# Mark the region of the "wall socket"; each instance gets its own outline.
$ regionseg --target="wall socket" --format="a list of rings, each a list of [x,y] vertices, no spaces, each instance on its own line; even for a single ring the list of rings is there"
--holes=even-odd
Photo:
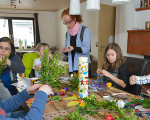
[[[96,47],[98,47],[98,42],[96,42]]]

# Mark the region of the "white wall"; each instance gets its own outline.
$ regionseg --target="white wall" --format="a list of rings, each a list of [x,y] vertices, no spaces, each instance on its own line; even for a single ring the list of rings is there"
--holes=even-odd
[[[127,30],[140,29],[145,29],[145,23],[146,21],[150,21],[150,13],[149,15],[150,10],[136,12],[135,9],[135,8],[139,8],[140,4],[140,0],[131,0],[131,2],[129,4],[117,6],[116,9],[117,9],[116,14],[116,38],[115,40],[121,47],[124,55],[128,56],[132,56],[142,58],[144,57],[140,55],[128,54],[127,53],[127,39],[128,33],[127,35]]]
[[[48,12],[42,11],[37,13],[39,13],[39,27],[41,42],[45,42],[49,44],[51,46],[49,47],[56,46],[57,43],[56,38],[57,34],[56,29],[56,13],[54,12]]]
[[[38,11],[33,11],[17,10],[13,10],[1,9],[0,12],[0,16],[18,17],[29,17],[33,18],[35,16],[31,13],[37,13],[39,14],[38,19],[39,17],[39,27],[41,42],[46,42],[51,46],[55,46],[56,44],[56,22],[55,24],[56,18],[56,13],[54,12]]]

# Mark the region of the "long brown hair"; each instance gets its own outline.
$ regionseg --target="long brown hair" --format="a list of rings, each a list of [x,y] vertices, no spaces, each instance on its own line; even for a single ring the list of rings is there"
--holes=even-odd
[[[76,17],[76,22],[80,22],[79,23],[83,22],[82,16],[80,15],[69,15],[69,12],[69,8],[66,9],[65,8],[61,14],[61,18],[63,21],[63,16],[66,15],[68,15],[70,16],[73,21]]]
[[[125,57],[123,57],[121,49],[119,45],[115,43],[112,43],[108,44],[105,50],[104,55],[104,60],[103,69],[108,70],[108,68],[111,64],[112,65],[113,70],[117,70],[125,61]],[[109,49],[111,49],[115,51],[116,53],[116,59],[115,63],[112,64],[110,63],[109,62],[107,58],[106,54]]]

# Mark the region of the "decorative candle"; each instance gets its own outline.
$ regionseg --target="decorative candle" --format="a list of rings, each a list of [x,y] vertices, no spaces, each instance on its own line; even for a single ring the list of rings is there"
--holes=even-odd
[[[78,64],[79,69],[78,70],[79,84],[78,89],[79,87],[78,91],[79,89],[79,96],[82,97],[88,97],[88,79],[85,77],[88,77],[88,58],[86,57],[79,57],[79,66]]]

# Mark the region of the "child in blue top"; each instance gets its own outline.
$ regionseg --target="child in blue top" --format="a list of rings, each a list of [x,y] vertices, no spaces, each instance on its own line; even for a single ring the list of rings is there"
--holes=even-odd
[[[16,95],[13,96],[7,100],[1,100],[0,103],[0,120],[42,120],[46,104],[48,96],[48,95],[53,94],[51,87],[47,85],[38,84],[34,84],[36,85],[31,86],[25,90],[24,90]],[[36,94],[33,104],[31,106],[30,110],[27,115],[20,112],[20,113],[11,112],[13,111],[30,98],[32,94]]]
[[[15,53],[15,47],[13,42],[10,38],[6,37],[2,37],[1,39],[0,37],[0,61],[5,58],[5,56],[9,55],[9,57],[6,61],[6,64],[4,69],[0,77],[1,81],[6,88],[8,89],[12,96],[13,95],[15,94],[15,90],[13,86],[11,86],[12,82],[17,82],[17,73],[24,73],[25,69],[25,68],[20,57],[16,54]]]

